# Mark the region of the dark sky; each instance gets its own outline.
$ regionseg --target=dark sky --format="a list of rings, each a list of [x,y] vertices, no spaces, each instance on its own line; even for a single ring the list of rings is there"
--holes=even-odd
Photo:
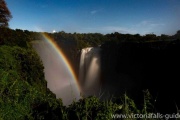
[[[54,31],[77,32],[84,33],[93,32],[91,33],[97,32],[105,34],[106,33],[116,32],[125,33],[129,33],[133,34],[137,33],[141,34],[154,33],[159,35],[163,33],[166,34],[175,34],[180,28],[180,0],[6,0],[8,6],[13,16],[12,20],[10,22],[10,28],[15,29],[17,28],[26,30],[37,31],[56,32]]]

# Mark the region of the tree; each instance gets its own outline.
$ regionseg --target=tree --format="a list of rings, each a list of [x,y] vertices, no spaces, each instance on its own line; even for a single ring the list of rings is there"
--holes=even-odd
[[[0,27],[8,27],[8,23],[9,21],[12,17],[11,13],[7,7],[7,5],[5,1],[4,0],[0,0]]]
[[[179,29],[175,35],[174,35],[176,39],[180,39],[180,31]]]

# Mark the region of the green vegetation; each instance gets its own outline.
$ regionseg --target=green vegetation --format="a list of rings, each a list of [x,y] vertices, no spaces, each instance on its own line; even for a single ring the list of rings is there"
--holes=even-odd
[[[48,90],[45,82],[42,63],[36,53],[32,48],[24,48],[17,46],[12,46],[2,45],[0,48],[0,81],[0,118],[3,120],[10,120],[15,119],[19,120],[30,119],[45,119],[47,120],[52,119],[61,120],[59,119],[68,120],[95,120],[95,119],[99,120],[112,119],[111,115],[117,113],[122,113],[127,114],[131,112],[136,112],[141,113],[137,109],[133,101],[126,96],[121,100],[124,102],[118,103],[111,101],[113,100],[105,101],[101,101],[95,97],[90,97],[81,99],[77,102],[74,102],[68,107],[63,106],[63,104],[60,99],[56,99],[55,95]],[[147,110],[142,109],[147,113]]]
[[[73,120],[96,120],[113,119],[111,115],[118,114],[129,114],[133,113],[140,114],[156,113],[152,99],[148,91],[145,91],[143,103],[134,104],[136,103],[126,95],[123,96],[119,99],[115,99],[107,100],[103,101],[98,98],[94,96],[80,99],[78,102],[74,102],[67,107],[63,105],[61,99],[56,99],[56,96],[47,88],[47,84],[45,79],[43,70],[44,68],[42,63],[39,57],[30,44],[33,39],[42,39],[40,33],[33,32],[20,30],[14,30],[7,28],[1,28],[0,39],[1,43],[0,44],[0,119],[5,120],[20,119],[40,119]],[[135,40],[135,38],[142,40],[143,37],[138,35],[125,35],[117,33],[107,35],[95,34],[80,34],[76,33],[72,34],[61,32],[59,33],[55,33],[53,34],[47,33],[56,40],[58,44],[63,43],[62,47],[65,52],[67,47],[67,46],[71,46],[72,50],[71,56],[75,52],[84,47],[91,46],[97,46],[102,44],[102,49],[107,48],[113,47],[115,49],[106,49],[106,54],[111,51],[118,52],[113,46],[117,46],[122,45],[126,46],[127,43],[134,43],[138,44],[143,41]],[[172,42],[167,38],[177,37],[177,43],[179,38],[178,33],[174,36],[168,37],[164,35],[161,37],[155,37],[157,38],[166,39],[166,43],[162,44],[158,47],[162,48]],[[158,46],[160,40],[153,41],[149,38],[156,36],[152,35],[153,36],[148,35],[148,40],[142,45],[152,45]],[[149,44],[149,42],[153,43],[154,44]],[[92,38],[89,41],[88,38]],[[99,41],[96,41],[98,37]],[[134,40],[133,42],[130,40]]]
[[[129,98],[126,94],[119,98],[108,100],[103,101],[98,98],[93,96],[81,99],[77,102],[73,102],[70,106],[64,106],[61,99],[57,99],[55,95],[47,88],[47,84],[45,79],[43,70],[44,68],[42,62],[37,54],[33,49],[30,43],[35,40],[43,40],[41,34],[41,33],[18,29],[14,30],[8,28],[8,22],[12,17],[10,12],[6,6],[5,0],[0,0],[0,120],[105,120],[114,119],[112,115],[120,114],[129,115],[133,113],[136,114],[145,114],[154,113],[158,112],[155,110],[152,98],[148,90],[144,92],[144,98],[142,103],[137,105],[133,100]],[[173,50],[177,51],[179,47],[180,31],[178,31],[175,35],[171,36],[165,35],[157,36],[153,34],[149,34],[144,36],[140,36],[139,34],[134,35],[126,34],[121,34],[116,32],[111,34],[104,35],[97,33],[82,34],[76,33],[66,33],[62,31],[54,34],[50,33],[46,33],[56,41],[58,45],[62,48],[71,61],[77,62],[79,57],[78,56],[81,49],[86,47],[93,46],[98,47],[96,46],[102,45],[102,49],[106,47],[106,55],[110,53],[115,53],[111,55],[117,55],[118,50],[117,48],[122,45],[126,45],[127,42],[132,44],[135,43],[148,43],[151,47],[162,48],[170,43],[174,44],[178,44]],[[122,118],[125,119],[133,119],[131,118]],[[175,42],[171,40],[176,40]]]
[[[3,119],[7,120],[18,119],[18,120],[23,119],[33,119],[35,118],[39,119],[46,116],[44,115],[47,114],[51,114],[50,112],[54,110],[59,109],[62,104],[61,100],[56,99],[54,94],[50,92],[47,88],[45,79],[44,78],[43,67],[42,63],[36,53],[31,49],[25,49],[18,46],[16,46],[12,47],[3,45],[4,46],[0,46],[0,55],[1,53],[0,60],[0,95],[0,118]]]

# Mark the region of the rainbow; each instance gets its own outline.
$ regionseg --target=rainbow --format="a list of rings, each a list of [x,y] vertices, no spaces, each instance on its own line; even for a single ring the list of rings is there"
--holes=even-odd
[[[69,72],[69,73],[71,76],[76,85],[76,88],[80,94],[81,89],[79,84],[78,81],[77,77],[70,64],[68,60],[64,54],[63,53],[61,49],[60,48],[53,39],[54,38],[52,38],[47,34],[49,33],[42,32],[41,34],[42,36],[49,45],[55,50],[59,57],[64,63],[67,68],[67,69]]]

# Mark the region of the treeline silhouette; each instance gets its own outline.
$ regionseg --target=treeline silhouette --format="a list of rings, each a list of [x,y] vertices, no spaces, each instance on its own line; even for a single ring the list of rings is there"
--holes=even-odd
[[[147,34],[142,36],[142,35],[137,34],[133,35],[129,34],[122,34],[117,32],[109,34],[104,35],[99,33],[66,33],[63,31],[58,32],[54,33],[42,32],[37,32],[25,30],[17,29],[13,30],[8,28],[0,28],[0,43],[1,45],[5,44],[12,45],[10,46],[17,44],[20,46],[26,46],[26,42],[28,42],[36,40],[43,40],[42,34],[46,34],[52,38],[60,47],[64,53],[65,53],[69,60],[75,70],[75,71],[78,71],[79,61],[80,52],[82,48],[91,47],[97,47],[104,44],[120,44],[125,42],[138,43],[145,43],[152,48],[158,49],[159,48],[164,46],[164,47],[170,42],[180,39],[180,30],[174,35],[167,35],[163,34],[159,36],[157,36],[154,34]],[[78,77],[78,73],[76,72],[76,73]],[[3,39],[7,38],[6,39],[6,40]]]

